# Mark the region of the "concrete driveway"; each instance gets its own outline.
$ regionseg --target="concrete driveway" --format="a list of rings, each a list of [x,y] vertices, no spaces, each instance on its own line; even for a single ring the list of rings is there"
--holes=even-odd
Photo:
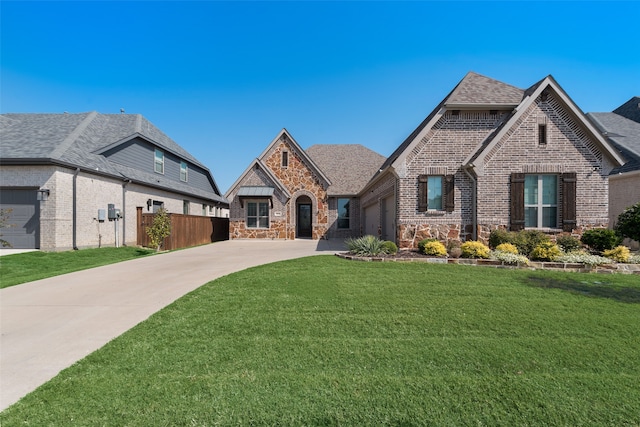
[[[342,241],[323,241],[301,240],[288,241],[232,240],[184,250],[166,253],[28,283],[0,290],[1,330],[0,349],[0,412],[55,376],[60,372],[187,293],[216,278],[257,265],[318,254],[330,254],[346,251]]]

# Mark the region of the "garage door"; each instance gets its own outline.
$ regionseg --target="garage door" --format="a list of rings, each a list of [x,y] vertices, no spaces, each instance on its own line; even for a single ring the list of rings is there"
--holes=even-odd
[[[36,189],[0,189],[0,209],[6,210],[10,210],[6,224],[11,226],[1,229],[2,239],[7,241],[16,249],[39,249],[39,213]]]
[[[369,235],[378,236],[379,218],[379,208],[377,203],[364,208],[364,224],[365,222],[364,234]]]

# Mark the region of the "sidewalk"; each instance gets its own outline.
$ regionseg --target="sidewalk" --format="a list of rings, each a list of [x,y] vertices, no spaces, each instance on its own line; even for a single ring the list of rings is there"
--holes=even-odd
[[[222,276],[254,266],[283,260],[345,251],[342,240],[328,241],[298,240],[290,241],[231,240],[194,248],[165,253],[14,286],[0,290],[1,321],[0,326],[0,411],[5,409],[76,362],[179,298],[206,283]]]

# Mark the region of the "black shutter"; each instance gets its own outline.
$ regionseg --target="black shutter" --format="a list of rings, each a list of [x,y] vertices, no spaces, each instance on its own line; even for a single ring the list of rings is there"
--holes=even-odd
[[[418,211],[423,212],[427,211],[427,175],[418,175]]]
[[[513,231],[518,231],[524,229],[525,223],[524,196],[524,192],[525,174],[519,173],[512,173],[511,178],[510,188],[511,208],[510,217],[511,221],[510,228]]]
[[[563,173],[561,177],[562,181],[562,225],[563,231],[570,232],[575,228],[577,223],[576,218],[576,189],[577,177],[575,172]]]
[[[454,212],[454,204],[455,196],[454,187],[455,189],[454,180],[454,175],[446,175],[444,178],[443,187],[443,191],[444,203],[446,212]]]

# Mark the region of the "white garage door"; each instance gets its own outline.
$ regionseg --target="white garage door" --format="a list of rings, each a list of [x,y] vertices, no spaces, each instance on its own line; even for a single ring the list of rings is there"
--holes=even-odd
[[[10,243],[12,248],[21,249],[39,249],[39,213],[36,189],[0,189],[0,209],[7,211],[10,210],[6,224],[8,227],[1,229],[2,239]]]

